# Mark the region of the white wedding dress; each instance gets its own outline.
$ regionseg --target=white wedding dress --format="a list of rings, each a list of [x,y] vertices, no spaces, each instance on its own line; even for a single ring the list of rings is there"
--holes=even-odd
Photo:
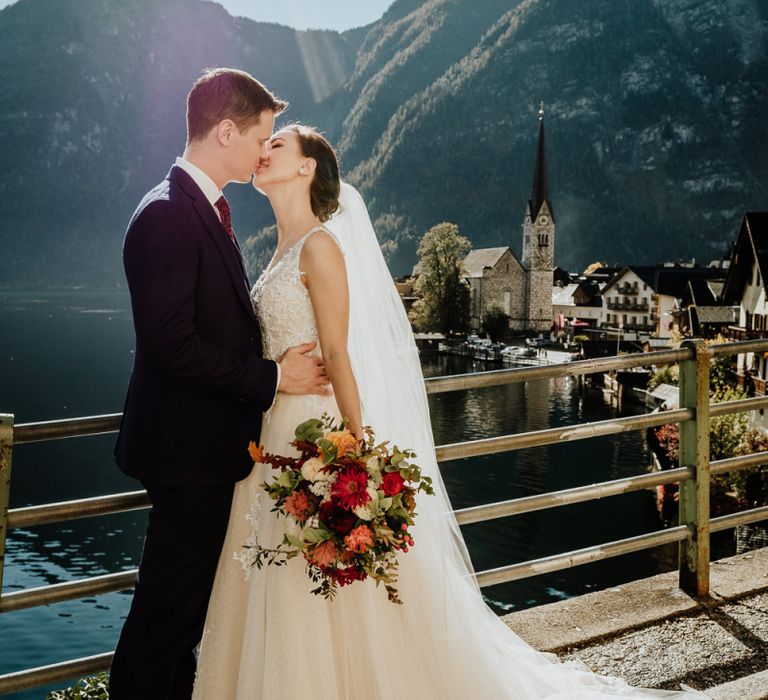
[[[581,700],[618,696],[636,698],[690,697],[682,693],[639,689],[559,663],[554,656],[537,652],[510,630],[483,602],[475,582],[467,573],[464,547],[453,517],[441,496],[420,496],[414,534],[415,548],[401,558],[399,589],[404,605],[390,604],[385,591],[369,580],[342,587],[333,602],[314,595],[301,557],[281,567],[251,568],[246,545],[256,542],[272,548],[281,542],[287,520],[270,512],[273,503],[259,486],[272,476],[268,467],[256,465],[251,475],[236,486],[228,532],[218,568],[200,650],[193,700]],[[302,247],[312,230],[259,278],[251,293],[263,328],[265,357],[277,358],[289,347],[317,340],[315,317],[298,265]],[[295,454],[289,445],[298,424],[325,411],[339,417],[333,397],[279,395],[262,422],[262,442],[268,453]],[[380,368],[353,364],[363,399],[363,420],[375,415],[369,383]],[[417,361],[410,332],[401,346]],[[401,438],[402,447],[417,447],[415,434]],[[431,431],[425,427],[421,447],[432,444]],[[350,278],[354,275],[346,244],[342,242]],[[435,460],[416,460],[426,472]],[[349,207],[349,197],[360,197],[351,187],[345,190]],[[426,399],[422,381],[415,390]],[[378,338],[366,338],[364,342],[376,344]],[[436,473],[436,488],[444,488]],[[377,434],[380,439],[400,436]]]

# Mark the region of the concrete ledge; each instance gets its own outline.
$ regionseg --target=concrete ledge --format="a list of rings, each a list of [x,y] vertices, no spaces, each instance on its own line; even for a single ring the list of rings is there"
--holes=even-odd
[[[768,671],[764,671],[707,690],[707,694],[711,695],[712,700],[768,700]]]
[[[537,649],[556,653],[563,660],[574,661],[598,673],[622,678],[632,685],[652,688],[679,689],[682,683],[704,691],[717,700],[768,700],[768,548],[711,563],[711,595],[698,601],[677,589],[677,572],[656,576],[617,587],[507,615],[502,619],[520,636]]]
[[[502,619],[528,643],[539,650],[557,652],[685,614],[693,614],[706,608],[768,588],[768,547],[711,563],[711,597],[706,601],[699,601],[682,592],[678,587],[678,574],[674,571],[612,588],[506,615]]]

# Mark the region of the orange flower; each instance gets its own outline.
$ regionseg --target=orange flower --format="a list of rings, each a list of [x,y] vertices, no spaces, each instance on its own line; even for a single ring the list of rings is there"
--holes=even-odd
[[[363,553],[374,544],[372,531],[366,525],[360,525],[352,530],[345,538],[345,543],[350,551],[359,553]]]
[[[336,446],[338,456],[340,457],[348,451],[353,450],[357,445],[357,438],[347,429],[340,431],[333,431],[328,433],[325,437],[329,441]]]
[[[338,551],[332,540],[326,540],[315,546],[311,551],[305,553],[305,557],[313,564],[320,567],[327,567],[334,563],[338,555]]]
[[[251,441],[248,446],[248,451],[253,461],[258,463],[263,461],[264,455],[263,446],[257,446],[255,442]]]
[[[302,523],[317,510],[316,502],[311,501],[307,493],[301,490],[294,490],[285,500],[283,506],[284,510],[296,520]]]

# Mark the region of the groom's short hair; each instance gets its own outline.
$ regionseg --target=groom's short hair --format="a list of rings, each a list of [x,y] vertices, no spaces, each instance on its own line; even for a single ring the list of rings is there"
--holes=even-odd
[[[241,133],[258,123],[261,113],[267,109],[278,115],[287,108],[288,103],[276,97],[259,81],[245,71],[229,68],[217,68],[205,70],[192,87],[187,97],[187,143],[202,139],[225,118],[233,121]]]

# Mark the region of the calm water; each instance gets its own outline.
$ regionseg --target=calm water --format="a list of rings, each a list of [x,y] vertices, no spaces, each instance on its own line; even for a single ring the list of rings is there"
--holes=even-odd
[[[120,411],[132,363],[133,333],[127,298],[124,294],[89,296],[79,293],[35,295],[6,293],[0,296],[0,412],[13,412],[18,423]],[[454,506],[458,508],[643,473],[649,460],[641,432],[446,463],[442,472]],[[588,503],[466,526],[462,528],[477,571],[660,529],[651,492],[640,492]],[[12,532],[8,538],[4,587],[5,592],[131,568],[138,565],[147,513],[140,511]],[[613,417],[620,414],[604,402],[601,392],[580,392],[574,380],[560,379],[467,392],[437,395],[430,398],[436,442],[440,444]],[[129,593],[117,593],[0,615],[0,673],[112,650],[130,602]],[[113,435],[18,446],[14,454],[11,507],[133,490],[139,485],[116,470],[112,457]],[[499,613],[538,605],[676,568],[674,545],[484,590],[489,603]],[[489,368],[453,356],[424,359],[427,377]],[[730,538],[725,535],[712,545],[719,557],[731,553]],[[27,700],[45,697],[43,689],[6,697]]]

